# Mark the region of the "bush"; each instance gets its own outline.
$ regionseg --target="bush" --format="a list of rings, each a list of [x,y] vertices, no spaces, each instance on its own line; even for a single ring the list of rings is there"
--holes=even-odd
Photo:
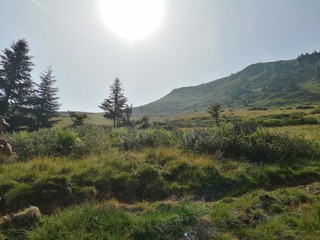
[[[149,165],[142,165],[141,167],[137,169],[137,178],[139,182],[140,188],[141,200],[158,200],[163,198],[164,196],[163,185],[164,187],[164,181],[159,172],[157,169]]]
[[[305,110],[310,109],[314,109],[315,107],[314,106],[306,105],[300,105],[302,106],[297,106],[296,109],[301,109]]]
[[[87,153],[91,153],[100,154],[109,150],[111,146],[111,134],[112,128],[107,126],[85,125],[81,126],[78,126],[74,128],[72,128],[78,135],[81,140],[81,144],[77,143],[78,148],[73,150],[80,150],[80,146],[83,152]]]
[[[36,157],[53,156],[65,156],[71,154],[77,157],[81,157],[89,153],[96,153],[98,154],[104,152],[109,149],[111,145],[110,138],[110,129],[104,127],[87,125],[85,126],[80,126],[75,128],[55,129],[43,129],[33,132],[22,131],[13,133],[6,136],[11,145],[16,156],[16,161],[25,161]]]
[[[76,145],[76,144],[80,142],[80,138],[78,137],[77,133],[72,130],[68,129],[63,129],[65,130],[59,130],[57,133],[57,138],[56,153],[59,155],[68,155]]]
[[[123,128],[118,129],[113,129],[111,133],[111,137],[113,145],[121,149],[126,150],[140,149],[148,147],[158,147],[162,146],[169,147],[174,145],[176,141],[172,133],[166,130],[159,128],[140,129],[134,128],[127,129]]]
[[[253,133],[240,132],[233,127],[227,131],[212,129],[203,129],[191,131],[186,133],[181,143],[180,147],[184,150],[193,152],[199,154],[214,154],[222,152],[225,157],[244,158],[253,162],[284,162],[300,158],[307,158],[307,159],[320,157],[320,145],[307,140],[300,136],[290,137],[285,133],[272,133],[260,128],[259,128]]]
[[[297,113],[286,114],[282,114],[263,116],[256,120],[261,126],[270,127],[274,127],[290,125],[295,125],[314,124],[318,124],[318,122],[316,118],[309,117],[305,117],[306,113],[300,112],[295,112]]]
[[[35,132],[28,132],[24,131],[20,132],[16,132],[9,136],[8,135],[8,140],[17,156],[17,161],[23,161],[31,159],[35,157],[42,156],[50,156],[55,155],[56,151],[57,141],[57,131],[53,129],[45,129]]]
[[[312,111],[311,114],[320,114],[320,107],[318,107]]]
[[[300,136],[291,137],[286,133],[272,133],[261,129],[251,136],[247,137],[248,146],[246,150],[246,157],[252,161],[259,162],[280,162],[293,160],[299,158],[316,158],[320,156],[319,148],[318,144],[311,141],[306,140]]]
[[[121,201],[128,202],[134,202],[140,199],[138,194],[139,190],[139,183],[137,179],[132,174],[125,172],[121,172],[123,173],[120,173],[110,177],[110,184],[112,191],[113,196],[117,199]]]

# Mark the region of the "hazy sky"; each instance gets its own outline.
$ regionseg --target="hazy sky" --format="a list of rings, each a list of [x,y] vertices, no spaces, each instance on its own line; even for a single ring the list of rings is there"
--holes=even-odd
[[[62,104],[61,110],[100,112],[98,105],[109,96],[109,87],[117,76],[123,84],[125,94],[135,107],[157,100],[176,88],[196,85],[224,77],[241,70],[248,65],[254,63],[295,58],[302,53],[320,50],[320,0],[166,0],[162,22],[154,32],[146,38],[130,42],[113,33],[105,24],[99,10],[100,0],[0,0],[0,53],[18,39],[25,38],[28,42],[35,66],[32,74],[34,81],[39,82],[39,74],[45,70],[47,66],[51,66],[56,77],[60,100]]]

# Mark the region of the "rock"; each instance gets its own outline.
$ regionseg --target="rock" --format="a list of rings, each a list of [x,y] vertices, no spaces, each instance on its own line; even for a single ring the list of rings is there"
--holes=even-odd
[[[41,213],[38,207],[34,206],[25,209],[17,213],[7,216],[1,217],[0,220],[0,227],[4,229],[9,228],[26,228],[31,226],[35,223],[39,221],[41,218]]]

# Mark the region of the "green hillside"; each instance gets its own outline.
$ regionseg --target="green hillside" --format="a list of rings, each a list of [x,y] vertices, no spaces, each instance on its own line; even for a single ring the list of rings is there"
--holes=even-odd
[[[300,55],[297,59],[263,63],[252,64],[236,74],[201,85],[176,89],[162,98],[149,104],[134,108],[134,115],[169,115],[206,110],[209,104],[213,102],[219,102],[225,107],[231,108],[242,107],[265,107],[284,106],[302,104],[312,104],[320,101],[320,53],[315,51],[311,54],[306,54]]]

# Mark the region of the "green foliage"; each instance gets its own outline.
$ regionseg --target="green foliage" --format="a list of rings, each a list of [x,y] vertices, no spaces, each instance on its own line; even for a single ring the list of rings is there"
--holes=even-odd
[[[184,87],[174,90],[167,95],[158,100],[146,105],[133,109],[134,115],[141,116],[148,115],[156,116],[171,115],[194,112],[195,108],[198,111],[207,111],[208,106],[213,102],[220,102],[222,106],[227,106],[233,108],[243,106],[251,108],[262,109],[278,106],[291,106],[295,103],[304,104],[319,103],[319,90],[318,82],[320,74],[319,65],[319,53],[312,53],[292,60],[253,64],[236,73],[229,76],[196,86],[190,87]]]
[[[93,126],[87,125],[85,126],[79,126],[75,128],[55,129],[43,129],[33,132],[22,131],[13,133],[6,136],[12,147],[15,154],[16,155],[12,158],[18,161],[25,161],[37,157],[73,155],[75,157],[82,157],[89,153],[96,153],[98,154],[106,151],[111,147],[110,132],[111,131],[108,127],[100,126]]]
[[[29,49],[28,42],[24,38],[12,43],[11,48],[6,48],[1,56],[0,69],[0,114],[6,117],[11,126],[10,131],[21,130],[36,130],[40,128],[49,128],[57,121],[52,119],[57,116],[56,112],[59,108],[58,97],[56,97],[57,89],[52,86],[56,81],[52,75],[52,69],[48,68],[40,77],[41,83],[37,84],[32,80],[31,73],[34,65],[32,62],[32,56],[29,55]]]
[[[259,125],[267,127],[276,127],[280,126],[297,125],[314,124],[318,124],[318,120],[316,118],[310,117],[305,117],[306,113],[302,112],[296,112],[298,113],[285,114],[269,115],[261,117],[256,120]]]
[[[55,156],[61,156],[66,155],[77,149],[77,147],[81,142],[76,132],[69,129],[58,130],[56,129],[43,129],[36,132],[28,132],[24,131],[20,132],[16,132],[8,136],[8,140],[12,146],[13,150],[16,154],[16,161],[22,161],[29,160],[36,157]]]
[[[65,155],[69,154],[72,150],[72,149],[80,140],[77,134],[77,133],[72,130],[68,129],[63,129],[65,130],[59,130],[57,133],[57,141],[56,152],[60,155]]]
[[[164,146],[169,147],[175,145],[176,140],[170,131],[165,130],[160,128],[154,128],[142,129],[140,130],[136,128],[131,128],[127,129],[116,129],[112,130],[111,134],[111,138],[115,140],[114,145],[124,150],[142,149],[148,147],[157,147]]]
[[[55,217],[45,217],[41,222],[38,228],[30,234],[30,239],[36,240],[37,239],[59,240],[70,239],[122,239],[134,239],[138,240],[167,239],[181,239],[186,231],[191,226],[197,225],[197,217],[200,212],[197,208],[181,204],[181,205],[160,204],[158,207],[153,207],[153,211],[147,212],[140,211],[134,212],[128,212],[123,209],[110,206],[81,206],[72,208],[66,211],[59,211]]]
[[[59,98],[56,96],[59,89],[52,86],[56,81],[55,77],[52,75],[52,71],[51,67],[48,67],[45,72],[40,75],[40,80],[42,81],[38,84],[38,88],[36,91],[35,104],[34,102],[35,108],[35,114],[37,123],[36,124],[36,129],[45,128],[49,128],[53,126],[57,121],[52,119],[58,116],[57,112],[59,109],[60,105],[58,101]]]
[[[63,207],[68,206],[74,203],[74,197],[69,188],[70,184],[69,179],[64,176],[45,176],[45,177],[37,179],[28,178],[24,179],[17,179],[20,183],[10,186],[5,192],[3,196],[5,203],[5,211],[16,211],[27,207],[31,205],[38,206],[43,213],[51,212],[54,207],[58,206]]]
[[[104,117],[108,118],[113,120],[113,125],[114,127],[119,126],[120,122],[123,118],[124,116],[126,120],[130,119],[131,112],[132,108],[127,105],[126,106],[127,100],[127,99],[124,95],[122,85],[119,79],[117,78],[116,78],[113,83],[114,84],[110,86],[110,94],[109,98],[104,99],[104,101],[99,106],[105,113],[104,112]],[[126,115],[125,117],[124,115],[124,111],[126,111]]]
[[[213,203],[212,210],[210,216],[214,227],[220,230],[217,234],[217,239],[223,239],[224,232],[232,233],[229,239],[241,239],[245,238],[252,239],[298,239],[301,237],[307,239],[314,239],[320,231],[320,227],[318,219],[319,215],[318,208],[318,204],[309,204],[313,201],[317,201],[313,193],[306,191],[301,188],[291,188],[289,191],[280,189],[275,191],[266,193],[262,191],[256,191],[237,198],[233,198],[232,201],[221,201]],[[314,186],[307,186],[312,188]]]
[[[34,189],[32,185],[27,183],[20,183],[20,184],[11,189],[4,196],[4,197],[6,201],[6,209],[8,209],[11,211],[16,211],[24,208],[31,204],[34,199],[35,195],[35,193]]]
[[[262,195],[257,191],[243,197],[241,195],[262,187],[270,190],[282,186],[309,183],[320,179],[318,160],[320,154],[318,145],[301,137],[280,133],[274,133],[258,127],[255,121],[236,121],[225,123],[218,127],[171,131],[160,128],[116,128],[86,125],[63,129],[43,129],[36,132],[22,132],[5,135],[17,153],[13,159],[26,162],[5,162],[0,165],[0,195],[2,199],[0,206],[1,213],[19,210],[30,205],[36,205],[44,213],[58,213],[51,216],[45,216],[35,230],[29,230],[30,239],[55,239],[97,239],[105,237],[109,239],[180,239],[186,237],[197,239],[228,239],[236,238],[267,239],[278,234],[284,237],[289,234],[279,233],[281,227],[288,229],[288,221],[295,226],[290,228],[300,234],[305,234],[312,229],[318,230],[319,224],[311,222],[318,217],[319,210],[313,205],[315,198],[303,190],[277,192],[271,196]],[[154,203],[145,209],[136,206],[146,204],[145,201],[163,201],[167,199],[179,199],[187,204],[179,206],[165,203]],[[200,206],[209,206],[200,218],[194,200],[214,201],[223,200],[219,202],[207,203],[201,202]],[[298,207],[305,217],[300,219],[290,214],[293,209]],[[122,202],[118,206],[105,204],[111,199]],[[70,208],[71,204],[92,203],[91,206],[84,205]],[[98,201],[104,204],[97,207],[92,205]],[[319,187],[313,187],[310,191],[318,191]]]
[[[245,158],[253,162],[274,162],[281,163],[286,162],[300,158],[316,158],[320,156],[319,147],[316,143],[306,140],[302,136],[290,137],[285,133],[275,133],[269,132],[260,128],[253,133],[239,132],[237,128],[232,127],[225,130],[217,129],[195,129],[197,130],[187,132],[181,142],[180,146],[183,150],[200,154],[216,154],[220,152],[227,157]]]
[[[70,111],[68,111],[70,117],[73,123],[73,127],[84,125],[84,121],[87,117],[87,114],[78,113]]]
[[[77,157],[78,156],[82,156],[89,153],[96,154],[100,154],[108,151],[111,147],[112,135],[111,130],[112,132],[111,127],[106,126],[84,125],[82,126],[78,126],[74,128],[72,128],[78,135],[81,141],[76,144],[77,148],[73,148],[73,152],[75,152]]]
[[[164,195],[164,181],[162,176],[158,169],[152,166],[148,165],[143,165],[137,169],[137,173],[136,174],[139,184],[141,197],[140,198],[144,200],[148,200],[150,201],[154,200],[163,199]]]
[[[29,54],[29,48],[28,43],[25,39],[21,39],[11,44],[10,49],[6,48],[1,56],[0,75],[0,84],[1,106],[0,114],[7,117],[10,123],[12,129],[19,129],[20,126],[34,127],[34,122],[30,115],[32,112],[33,88],[35,84],[31,78],[31,72],[34,65],[31,60],[32,58]]]
[[[315,109],[310,113],[313,114],[320,114],[320,107],[319,107]]]
[[[253,135],[245,137],[243,143],[241,151],[240,153],[234,152],[235,155],[240,154],[248,159],[252,161],[259,162],[275,162],[282,163],[288,161],[295,160],[299,158],[316,158],[320,156],[319,147],[318,145],[311,141],[305,140],[302,136],[291,137],[287,134],[283,133],[273,133],[266,131],[262,129],[258,129]]]
[[[36,157],[40,156],[44,157],[45,156],[51,156],[55,154],[55,150],[57,145],[57,131],[53,129],[44,129],[36,132],[28,132],[24,131],[20,132],[16,132],[8,136],[8,139],[12,147],[18,161],[22,161],[29,160]]]
[[[215,121],[216,125],[219,126],[220,124],[221,118],[220,120],[221,104],[219,103],[214,103],[208,107],[208,111],[207,111],[212,117]]]

